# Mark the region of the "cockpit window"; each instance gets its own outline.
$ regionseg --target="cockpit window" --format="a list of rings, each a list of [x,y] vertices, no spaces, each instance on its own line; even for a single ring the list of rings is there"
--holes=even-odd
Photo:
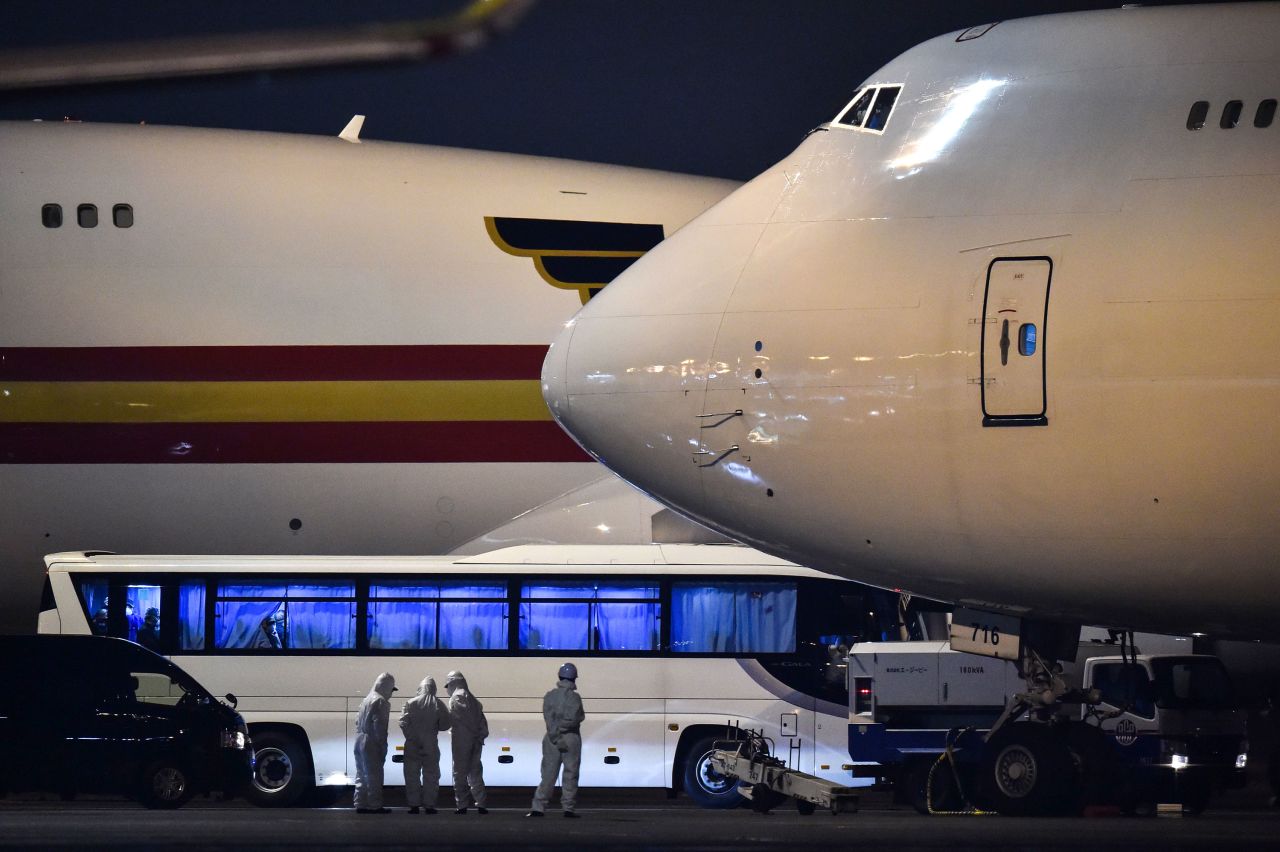
[[[862,92],[843,113],[837,120],[837,123],[855,127],[861,127],[875,95],[875,89],[871,88]]]
[[[867,130],[883,131],[901,87],[893,86],[891,87],[880,87],[874,106],[865,124]]]
[[[835,121],[836,125],[872,131],[879,133],[884,130],[901,89],[899,85],[890,86],[872,86],[861,91]]]

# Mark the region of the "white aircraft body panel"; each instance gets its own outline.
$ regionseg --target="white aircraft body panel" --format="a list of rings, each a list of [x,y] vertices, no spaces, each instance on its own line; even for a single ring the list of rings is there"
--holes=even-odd
[[[952,33],[914,48],[876,73],[865,85],[902,86],[882,131],[833,123],[638,262],[566,326],[544,364],[543,391],[557,419],[592,455],[669,506],[756,547],[819,569],[937,599],[1040,617],[1158,631],[1276,636],[1280,540],[1280,336],[1280,126],[1261,116],[1280,94],[1280,4],[1129,9],[1002,22],[974,39]],[[1195,101],[1210,104],[1204,128],[1188,129]],[[1233,99],[1243,102],[1236,127],[1219,127]]]
[[[443,553],[530,508],[599,477],[602,472],[557,429],[539,396],[538,375],[545,348],[564,320],[621,268],[733,189],[731,182],[603,165],[409,145],[260,133],[61,123],[0,124],[0,497],[0,632],[32,629],[36,615],[43,553],[72,547],[142,552],[205,550],[259,553]]]

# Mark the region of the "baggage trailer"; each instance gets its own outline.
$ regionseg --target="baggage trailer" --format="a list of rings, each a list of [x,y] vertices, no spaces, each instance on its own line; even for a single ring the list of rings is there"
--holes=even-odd
[[[947,641],[855,644],[849,654],[850,702],[849,748],[854,774],[888,786],[923,813],[996,809],[1003,813],[1065,813],[1089,804],[1114,804],[1131,813],[1164,802],[1180,803],[1188,814],[1203,810],[1215,788],[1243,786],[1247,748],[1244,714],[1237,708],[1225,669],[1217,658],[1201,654],[1143,655],[1118,654],[1119,645],[1085,644],[1075,666],[1060,674],[1084,700],[1063,706],[1048,721],[1032,721],[1027,713],[1002,725],[993,737],[988,733],[1024,683],[1013,662],[952,651]],[[1051,778],[1051,785],[1034,784],[1036,774]]]

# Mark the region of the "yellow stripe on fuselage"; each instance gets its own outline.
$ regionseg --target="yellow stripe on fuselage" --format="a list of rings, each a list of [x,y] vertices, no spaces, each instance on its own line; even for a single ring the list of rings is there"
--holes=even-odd
[[[157,422],[294,422],[550,420],[537,380],[473,380],[469,381],[256,381],[234,382],[19,382],[0,385],[0,422],[152,423]]]

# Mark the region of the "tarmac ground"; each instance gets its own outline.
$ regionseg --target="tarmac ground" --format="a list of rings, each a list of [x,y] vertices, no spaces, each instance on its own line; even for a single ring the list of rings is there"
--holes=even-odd
[[[387,849],[689,849],[693,850],[879,848],[899,850],[1033,850],[1086,848],[1090,850],[1280,849],[1280,812],[1255,799],[1236,797],[1196,818],[1165,812],[1144,819],[1103,812],[1091,817],[1042,819],[989,816],[921,816],[910,808],[893,805],[888,794],[868,793],[857,813],[801,815],[792,805],[761,815],[745,809],[718,811],[699,809],[684,798],[668,799],[662,790],[583,790],[577,820],[565,820],[555,805],[544,819],[526,819],[530,789],[492,789],[489,815],[456,815],[448,805],[449,791],[442,791],[440,813],[432,816],[407,814],[400,790],[388,790],[389,815],[357,815],[349,808],[349,795],[330,808],[261,809],[240,801],[195,800],[177,811],[150,811],[130,801],[95,796],[65,803],[54,796],[26,795],[0,800],[0,848],[47,849],[211,850],[368,848]]]

